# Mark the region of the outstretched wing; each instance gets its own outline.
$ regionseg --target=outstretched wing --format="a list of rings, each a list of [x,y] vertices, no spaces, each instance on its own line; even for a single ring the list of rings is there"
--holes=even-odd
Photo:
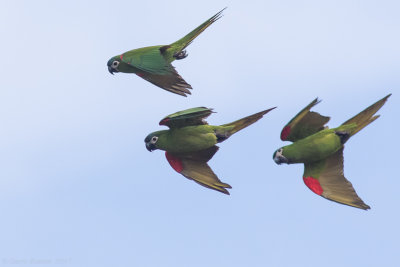
[[[203,186],[229,195],[229,192],[225,189],[232,187],[228,184],[221,182],[212,170],[207,163],[213,156],[217,152],[219,148],[218,146],[214,146],[207,149],[190,154],[173,154],[166,151],[166,157],[169,163],[173,169],[187,178],[194,181]]]
[[[167,59],[172,61],[176,59],[175,58],[174,56],[182,51],[193,42],[194,39],[199,35],[207,28],[221,17],[222,13],[225,9],[224,7],[224,9],[220,11],[216,14],[203,23],[195,29],[177,41],[171,44],[160,47],[161,52]]]
[[[129,51],[121,55],[120,56],[121,61],[137,69],[136,74],[146,80],[168,91],[184,96],[187,94],[191,94],[188,89],[192,89],[191,85],[186,82],[177,72],[171,64],[165,60],[164,56],[162,56],[158,46],[149,47],[141,48]]]
[[[307,187],[315,193],[329,200],[343,204],[366,210],[371,208],[361,200],[355,191],[351,183],[344,177],[343,170],[343,148],[342,148],[326,159],[317,162],[305,164],[303,179]]]
[[[281,133],[281,141],[290,141],[294,142],[301,139],[318,132],[324,129],[324,125],[329,121],[330,117],[323,116],[318,113],[309,111],[311,108],[320,102],[317,97],[307,106],[298,113],[283,129]]]
[[[391,95],[391,93],[380,100],[376,102],[355,116],[343,123],[342,125],[346,125],[355,124],[356,126],[352,132],[351,131],[351,136],[355,134],[363,128],[378,118],[379,118],[380,115],[375,115],[376,112],[384,105],[387,100]]]
[[[169,115],[162,119],[159,123],[159,125],[165,125],[169,127],[170,128],[178,128],[187,126],[200,125],[204,125],[208,123],[204,120],[212,113],[213,113],[212,109],[209,109],[205,107],[195,107],[197,108],[193,108],[177,112]]]

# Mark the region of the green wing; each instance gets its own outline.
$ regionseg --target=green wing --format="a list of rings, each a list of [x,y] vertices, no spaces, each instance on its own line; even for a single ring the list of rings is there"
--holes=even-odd
[[[173,154],[166,151],[166,157],[172,168],[179,173],[190,180],[192,180],[199,184],[203,186],[229,195],[229,191],[225,190],[232,187],[228,184],[221,182],[212,170],[207,163],[213,156],[217,152],[219,148],[218,146],[213,146],[207,149],[189,154]]]
[[[224,8],[199,26],[188,34],[179,40],[172,44],[170,45],[173,46],[178,46],[180,50],[184,49],[201,33],[212,24],[220,18],[222,13],[226,8]]]
[[[174,71],[174,67],[169,63],[165,59],[161,54],[160,49],[159,51],[160,46],[152,46],[150,47],[146,47],[132,50],[120,55],[121,61],[140,70],[153,74],[162,75],[167,75]]]
[[[281,133],[281,141],[290,141],[294,142],[298,140],[302,139],[319,131],[324,129],[324,125],[328,122],[330,118],[323,116],[318,113],[309,111],[311,108],[320,102],[317,97],[316,99],[298,113],[283,129]]]
[[[167,59],[171,61],[175,60],[174,55],[178,53],[183,50],[192,43],[195,38],[199,35],[207,28],[221,17],[222,13],[226,8],[224,8],[216,14],[203,23],[195,29],[177,41],[169,45],[163,46],[159,49],[162,53]]]
[[[187,89],[192,89],[191,85],[186,82],[177,72],[173,66],[169,63],[166,60],[161,54],[160,49],[159,51],[160,46],[151,46],[153,47],[148,47],[132,50],[120,55],[120,59],[128,66],[132,66],[132,67],[137,75],[159,87],[176,94],[184,96],[192,93]]]
[[[351,132],[351,136],[355,134],[362,129],[378,118],[379,118],[380,115],[375,115],[376,112],[385,104],[387,100],[391,95],[391,93],[380,100],[376,102],[355,116],[343,123],[342,125],[347,125],[354,124],[356,125],[355,129]]]
[[[343,147],[329,157],[323,160],[311,163],[305,163],[303,179],[307,187],[315,193],[329,200],[343,204],[366,210],[371,208],[361,200],[355,191],[351,183],[344,177],[343,170]]]
[[[159,123],[159,125],[165,125],[169,127],[170,128],[178,128],[187,126],[200,125],[204,125],[208,123],[204,120],[204,119],[208,117],[211,113],[213,113],[212,109],[209,109],[205,107],[195,107],[197,108],[193,108],[177,112],[169,115],[162,119]]]

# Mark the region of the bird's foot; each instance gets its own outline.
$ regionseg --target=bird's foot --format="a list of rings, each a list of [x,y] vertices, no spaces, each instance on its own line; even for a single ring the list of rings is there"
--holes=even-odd
[[[221,132],[215,131],[215,135],[217,138],[217,142],[219,143],[224,141],[229,138],[229,135],[225,132]]]
[[[186,58],[188,55],[186,51],[187,50],[183,50],[179,52],[174,54],[173,57],[174,57],[178,60],[180,60]]]
[[[339,136],[341,143],[342,144],[343,144],[350,138],[350,134],[348,132],[340,131],[335,131],[335,134]]]

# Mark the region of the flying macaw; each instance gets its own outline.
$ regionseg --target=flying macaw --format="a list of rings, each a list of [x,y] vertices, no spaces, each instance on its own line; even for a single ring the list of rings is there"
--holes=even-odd
[[[166,90],[179,95],[185,96],[192,93],[187,89],[192,89],[191,85],[186,82],[177,72],[171,64],[175,59],[179,60],[188,57],[185,48],[201,33],[208,27],[220,18],[224,8],[184,37],[174,43],[167,45],[162,45],[152,46],[131,50],[119,55],[113,57],[107,62],[108,69],[111,74],[115,72],[134,73],[140,77]]]
[[[211,189],[216,190],[225,194],[230,194],[226,188],[232,188],[229,184],[224,183],[219,180],[207,163],[219,149],[216,144],[224,141],[234,134],[259,120],[267,113],[274,108],[268,109],[230,123],[218,126],[208,125],[205,119],[213,112],[211,108],[197,107],[174,113],[162,119],[159,124],[168,126],[169,130],[156,131],[148,135],[144,140],[147,148],[150,152],[157,149],[164,150],[167,160],[173,169],[187,178],[193,180],[201,185]]]
[[[306,186],[316,194],[332,201],[366,210],[371,208],[361,200],[355,191],[351,183],[344,177],[343,170],[343,155],[344,145],[347,141],[352,136],[379,117],[379,115],[373,115],[385,104],[391,93],[364,110],[338,127],[330,129],[325,125],[331,118],[323,116],[318,113],[309,110],[321,101],[317,99],[314,100],[294,117],[283,129],[281,133],[281,140],[294,142],[293,144],[286,146],[280,148],[274,152],[273,157],[274,161],[278,164],[287,163],[285,164],[304,163],[304,170],[303,179]]]

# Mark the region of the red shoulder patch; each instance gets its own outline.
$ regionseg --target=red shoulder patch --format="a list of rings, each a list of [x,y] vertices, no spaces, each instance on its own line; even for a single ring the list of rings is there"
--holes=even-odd
[[[120,59],[122,62],[123,58],[123,54],[120,55]]]
[[[321,195],[323,192],[323,190],[319,182],[316,178],[310,176],[308,177],[303,177],[303,180],[307,187],[316,194],[319,195]]]
[[[142,73],[136,73],[136,75],[143,78],[144,76],[144,74]]]
[[[159,125],[166,125],[166,123],[171,119],[168,118],[166,118],[162,120],[159,122]]]
[[[173,169],[179,173],[181,173],[183,169],[183,167],[182,160],[179,158],[172,155],[167,152],[165,152],[166,157],[169,163]]]
[[[282,131],[281,134],[280,138],[281,138],[282,141],[286,141],[288,136],[289,136],[291,129],[291,127],[289,126],[285,126]]]

